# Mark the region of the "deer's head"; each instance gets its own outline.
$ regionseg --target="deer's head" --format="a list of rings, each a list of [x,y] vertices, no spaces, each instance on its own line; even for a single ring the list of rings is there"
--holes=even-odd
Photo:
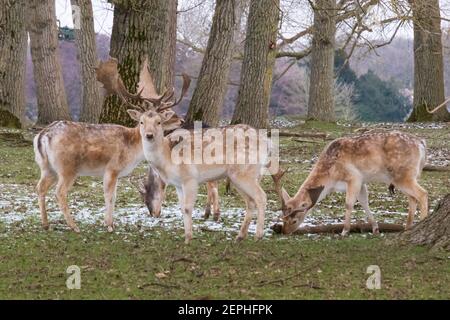
[[[289,234],[295,231],[303,222],[309,210],[314,207],[318,200],[325,186],[319,186],[317,187],[302,187],[299,191],[296,196],[291,198],[287,192],[283,187],[282,192],[282,217],[283,223],[282,232],[285,234]]]

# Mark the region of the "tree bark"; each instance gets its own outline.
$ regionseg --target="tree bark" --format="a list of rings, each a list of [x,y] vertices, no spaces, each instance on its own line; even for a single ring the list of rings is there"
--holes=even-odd
[[[276,55],[276,39],[280,15],[279,4],[280,0],[252,0],[250,4],[249,17],[248,15],[245,47],[240,80],[240,84],[236,107],[232,119],[232,124],[245,123],[257,128],[268,128],[268,113],[272,83],[273,71]]]
[[[103,99],[97,82],[94,68],[98,63],[96,48],[96,44],[92,5],[91,0],[71,0],[72,6],[76,6],[80,9],[76,9],[73,16],[75,29],[75,39],[78,52],[78,57],[81,73],[81,83],[82,93],[80,121],[93,123],[97,123],[100,116]]]
[[[201,68],[196,87],[193,94],[185,120],[187,124],[191,124],[195,121],[202,121],[208,125],[213,126],[217,126],[219,121],[220,111],[222,107],[227,89],[227,86],[234,48],[234,40],[235,34],[239,25],[240,11],[240,0],[217,0],[206,51],[204,55]]]
[[[141,65],[147,56],[150,71],[157,91],[161,93],[164,89],[173,86],[173,73],[176,31],[176,0],[118,0],[111,1],[114,5],[114,16],[110,52],[110,56],[118,59],[120,76],[129,92],[136,93]],[[101,123],[116,123],[128,126],[134,125],[134,121],[127,115],[126,108],[118,97],[114,96],[105,99],[100,119]]]
[[[444,84],[444,75],[443,54],[439,0],[409,0],[413,13],[414,41],[414,107],[408,121],[412,122],[423,121],[450,121],[450,114],[446,108],[442,108],[433,115],[427,112],[427,106],[431,109],[445,101]]]
[[[31,53],[33,65],[34,77],[36,84],[38,111],[38,118],[37,123],[44,125],[57,120],[70,120],[70,115],[66,97],[59,55],[57,27],[55,12],[55,1],[51,0],[28,0],[29,8],[27,16],[29,23],[28,27],[30,38]]]
[[[432,247],[435,249],[442,248],[446,250],[450,250],[450,194],[447,194],[438,204],[433,213],[425,219],[417,224],[410,230],[408,230],[398,236],[398,240],[409,242],[414,244],[425,245]]]
[[[335,121],[334,102],[334,55],[336,24],[336,13],[334,9],[336,6],[336,0],[316,0],[314,4],[314,27],[312,44],[311,67],[309,96],[307,117],[310,119],[325,121]]]
[[[25,14],[26,0],[9,1],[1,0],[0,3],[0,107],[8,111],[18,118],[22,124],[25,122],[25,108],[26,104],[25,93],[25,76],[27,41],[27,36],[25,22]]]

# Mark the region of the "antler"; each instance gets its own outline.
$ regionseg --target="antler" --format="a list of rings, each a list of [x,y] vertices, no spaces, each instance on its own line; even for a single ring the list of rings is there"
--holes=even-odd
[[[276,191],[281,201],[282,205],[282,210],[286,209],[285,208],[285,204],[283,199],[282,192],[281,180],[284,175],[288,170],[284,170],[280,168],[276,174],[272,174],[272,178],[274,182],[275,187],[275,191]]]
[[[169,100],[173,97],[174,93],[173,89],[171,93],[166,99],[162,99],[160,103],[157,106],[157,111],[160,112],[173,107],[179,104],[187,93],[190,86],[191,80],[191,78],[187,75],[188,74],[182,73],[183,80],[183,84],[181,93],[179,99],[174,102],[166,102]]]
[[[94,68],[96,72],[96,77],[98,81],[102,83],[107,95],[114,94],[120,97],[123,102],[129,106],[137,109],[146,110],[146,108],[140,105],[136,105],[129,102],[128,99],[132,99],[141,101],[145,101],[144,100],[141,95],[143,91],[143,88],[138,88],[138,93],[134,94],[130,93],[126,88],[119,74],[118,69],[118,60],[115,58],[111,58],[104,62],[102,60],[99,64],[99,66]]]

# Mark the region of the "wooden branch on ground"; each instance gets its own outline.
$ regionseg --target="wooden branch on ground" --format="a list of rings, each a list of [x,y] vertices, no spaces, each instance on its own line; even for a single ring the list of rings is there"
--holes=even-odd
[[[280,137],[289,137],[308,138],[316,138],[325,139],[329,137],[329,134],[327,133],[321,132],[317,133],[311,132],[306,132],[300,133],[284,131],[280,131],[279,134]]]
[[[450,167],[449,165],[445,166],[441,166],[425,165],[423,169],[423,171],[436,171],[441,172],[450,171]]]
[[[342,232],[344,225],[342,224],[327,224],[329,225],[309,226],[301,227],[294,232],[294,234],[301,235],[307,234],[334,233],[338,233]],[[402,225],[386,223],[378,223],[379,231],[383,233],[394,232],[399,232],[404,231],[404,226]],[[350,232],[355,233],[361,233],[372,232],[372,225],[368,223],[362,222],[358,222],[351,225]],[[282,228],[282,224],[276,224],[270,228],[276,233],[281,233]]]

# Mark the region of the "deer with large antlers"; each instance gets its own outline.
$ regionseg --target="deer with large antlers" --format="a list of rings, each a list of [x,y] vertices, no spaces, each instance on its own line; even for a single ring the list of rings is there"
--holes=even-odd
[[[69,227],[79,233],[79,229],[69,211],[67,200],[67,195],[75,180],[79,176],[102,176],[106,209],[105,214],[105,223],[109,232],[113,231],[113,215],[116,194],[116,190],[118,178],[128,175],[144,158],[140,130],[140,126],[129,128],[118,125],[106,124],[91,124],[66,121],[57,121],[44,128],[34,139],[34,145],[35,159],[41,170],[41,175],[37,188],[42,224],[46,230],[49,226],[45,201],[46,194],[51,186],[56,183],[56,195],[59,206]],[[117,94],[127,105],[132,106],[140,110],[155,110],[154,104],[159,105],[158,112],[164,113],[169,112],[167,120],[162,128],[163,131],[170,131],[180,126],[183,121],[175,114],[167,110],[181,101],[182,97],[186,94],[190,79],[184,77],[183,89],[179,99],[175,102],[169,101],[174,93],[167,91],[162,95],[158,96],[154,95],[155,90],[148,71],[147,62],[143,62],[137,94],[128,93],[118,73],[116,58],[108,61],[101,63],[96,70],[98,80],[103,83],[108,94]],[[142,104],[136,105],[130,103],[129,99],[137,100]]]
[[[172,110],[164,114],[153,111],[141,112],[132,108],[128,112],[131,117],[138,122],[142,139],[145,157],[153,168],[157,170],[164,183],[174,185],[176,189],[184,220],[185,234],[185,242],[189,243],[192,238],[192,214],[198,190],[198,184],[228,177],[241,194],[246,204],[246,213],[237,240],[246,238],[253,213],[257,215],[256,239],[262,238],[264,231],[264,215],[266,203],[266,195],[259,183],[262,169],[267,166],[267,158],[263,156],[253,163],[233,161],[229,162],[225,161],[211,163],[202,158],[200,162],[195,161],[179,162],[174,158],[173,135],[165,136],[163,127],[170,118]],[[227,149],[223,150],[223,154],[231,154],[248,159],[252,153],[251,142],[244,139],[245,143],[241,145],[234,143],[227,145]],[[195,147],[192,142],[198,132],[184,129],[182,141],[176,144],[178,150],[182,149],[183,156],[189,156],[194,151]],[[236,125],[220,128],[201,129],[200,135],[205,136],[219,134],[227,135],[227,129],[237,133],[255,129],[245,125]],[[212,145],[212,141],[201,139],[200,144],[206,149]],[[260,148],[264,148],[266,141],[259,136],[256,143]],[[176,135],[178,138],[181,130],[176,130]]]
[[[282,232],[286,234],[295,231],[304,220],[308,212],[320,201],[333,191],[346,192],[345,203],[345,220],[342,235],[346,235],[350,230],[350,223],[351,215],[355,202],[359,201],[367,215],[374,234],[379,233],[378,226],[369,207],[368,193],[366,184],[372,182],[383,182],[390,185],[389,189],[393,193],[395,187],[407,195],[409,200],[409,210],[406,225],[407,230],[412,226],[415,212],[418,204],[420,205],[420,218],[424,219],[427,215],[428,209],[428,198],[427,193],[417,182],[426,161],[426,146],[425,141],[414,136],[397,131],[386,131],[372,130],[359,136],[336,139],[325,148],[309,175],[299,189],[295,196],[291,198],[286,191],[282,189],[283,209],[283,223]]]

